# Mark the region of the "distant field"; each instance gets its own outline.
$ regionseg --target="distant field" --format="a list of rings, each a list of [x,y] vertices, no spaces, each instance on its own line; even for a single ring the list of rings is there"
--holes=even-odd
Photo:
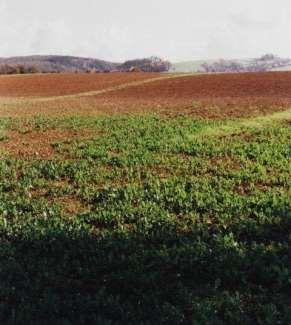
[[[291,73],[247,73],[243,74],[196,75],[190,75],[182,77],[156,81],[152,83],[142,84],[136,87],[130,87],[111,93],[99,95],[95,99],[101,108],[104,102],[110,102],[111,105],[130,108],[134,111],[136,107],[143,107],[148,110],[153,109],[167,113],[182,113],[197,116],[216,118],[250,116],[280,110],[290,106],[291,102]]]
[[[271,72],[267,73],[220,74],[212,75],[193,75],[130,73],[121,73],[85,75],[49,75],[0,77],[0,93],[3,97],[1,101],[0,116],[4,117],[43,114],[47,115],[88,114],[149,112],[154,112],[173,115],[185,114],[195,116],[214,118],[243,117],[256,116],[286,109],[291,105],[291,72]]]
[[[0,96],[6,96],[4,97],[15,96],[19,97],[26,96],[56,96],[73,94],[97,90],[103,89],[107,87],[111,87],[126,83],[158,77],[161,75],[157,73],[120,73],[106,73],[86,74],[82,73],[78,74],[50,74],[24,75],[0,76]]]
[[[291,71],[291,65],[290,65],[288,66],[287,66],[279,68],[275,68],[271,71]]]
[[[182,324],[291,324],[291,251],[291,203],[290,199],[291,129],[291,73],[280,73],[212,75],[176,75],[120,74],[13,76],[0,78],[0,324]]]
[[[185,61],[183,62],[173,63],[170,69],[170,72],[177,72],[175,71],[182,72],[198,72],[199,70],[203,70],[202,68],[202,64],[205,63],[205,60],[198,60],[194,61]],[[211,61],[210,59],[208,62],[208,63],[212,63],[216,61],[215,60]]]

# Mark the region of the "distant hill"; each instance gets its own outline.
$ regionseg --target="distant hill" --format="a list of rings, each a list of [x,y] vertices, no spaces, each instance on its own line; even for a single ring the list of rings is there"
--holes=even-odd
[[[266,54],[259,58],[226,60],[201,60],[172,63],[157,57],[153,57],[130,60],[120,63],[113,62],[91,58],[87,58],[71,56],[49,55],[19,56],[21,57],[0,58],[0,74],[12,74],[33,73],[40,72],[44,73],[51,72],[61,73],[68,72],[101,72],[124,71],[164,72],[192,73],[199,72],[228,72],[269,71],[291,71],[291,59],[281,58],[272,54]]]
[[[109,62],[101,60],[88,58],[84,58],[71,56],[63,56],[53,55],[45,56],[37,55],[35,56],[24,56],[20,57],[0,58],[0,65],[7,65],[11,66],[22,65],[25,67],[35,67],[38,71],[43,72],[85,72],[93,70],[98,71],[110,71],[115,69],[118,65],[117,63]]]
[[[212,63],[216,61],[214,60],[194,60],[192,61],[184,61],[180,62],[172,63],[169,71],[172,72],[182,72],[180,73],[197,72],[201,70],[201,68],[202,64],[206,62],[208,63]]]
[[[203,60],[189,61],[174,63],[171,65],[170,72],[183,72],[187,73],[196,72],[236,72],[259,71],[279,71],[290,70],[291,63],[291,59],[285,58],[281,58],[272,54],[267,54],[257,58],[244,59],[224,60],[223,59],[217,60]]]
[[[91,58],[87,58],[70,56],[48,55],[49,56],[41,55],[36,55],[34,56],[27,56],[4,58],[0,58],[0,74],[26,73],[39,72],[99,72],[122,71],[134,71],[157,72],[169,71],[170,63],[157,57],[152,57],[127,61],[123,63],[117,63]]]
[[[122,71],[134,71],[138,69],[145,72],[151,72],[153,71],[158,72],[162,72],[169,71],[171,64],[170,62],[162,59],[158,57],[153,56],[149,58],[130,60],[125,62],[116,68]]]

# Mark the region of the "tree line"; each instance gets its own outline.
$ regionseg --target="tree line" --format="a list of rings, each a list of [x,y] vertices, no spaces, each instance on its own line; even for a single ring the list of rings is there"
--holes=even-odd
[[[40,72],[38,68],[34,66],[27,66],[19,64],[17,65],[2,64],[1,66],[0,64],[0,74],[4,75],[19,74],[27,74],[38,73]]]
[[[271,70],[277,68],[283,67],[291,64],[291,60],[278,57],[272,54],[266,54],[262,56],[262,57],[250,60],[244,64],[236,60],[224,60],[222,59],[212,63],[205,62],[201,66],[203,70],[201,72],[209,72],[213,73],[218,72],[263,72]]]
[[[26,63],[24,58],[17,59],[22,61],[21,63],[14,59],[14,62],[0,62],[0,74],[4,75],[17,74],[48,73],[64,73],[68,72],[73,73],[87,73],[110,72],[164,72],[169,70],[171,63],[158,57],[143,58],[141,59],[129,60],[120,64],[112,63],[95,59],[87,59],[70,57],[52,56],[48,56],[44,57],[28,58]]]

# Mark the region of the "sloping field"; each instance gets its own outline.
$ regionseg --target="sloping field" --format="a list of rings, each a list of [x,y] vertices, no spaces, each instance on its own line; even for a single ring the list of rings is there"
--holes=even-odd
[[[0,116],[17,116],[41,114],[51,115],[84,114],[91,114],[108,113],[155,112],[172,115],[184,114],[211,118],[246,117],[263,115],[289,108],[291,104],[291,72],[271,72],[267,73],[222,74],[212,75],[180,75],[170,74],[120,73],[85,75],[50,75],[7,77],[0,78],[0,92],[4,97],[0,98]],[[17,96],[27,96],[22,99]],[[8,81],[7,85],[4,81]]]
[[[101,106],[105,102],[109,102],[113,106],[118,104],[122,107],[132,108],[143,107],[148,109],[153,108],[165,112],[187,113],[196,116],[222,118],[223,117],[234,117],[249,116],[261,114],[265,114],[290,107],[291,103],[291,73],[285,72],[281,73],[257,73],[235,74],[203,75],[196,75],[180,77],[175,79],[159,80],[155,82],[119,90],[113,93],[103,95],[96,97],[97,105]]]
[[[0,98],[0,324],[147,324],[208,325],[225,324],[291,324],[291,268],[290,249],[291,207],[290,202],[291,72],[241,75],[150,75],[138,74],[54,75],[2,78],[2,94],[10,95]],[[10,88],[14,81],[18,88]],[[3,80],[9,80],[9,89]],[[204,119],[200,116],[220,119]]]
[[[157,73],[116,73],[77,74],[47,74],[25,75],[0,76],[0,96],[9,97],[22,97],[31,96],[33,97],[42,96],[46,97],[51,96],[58,96],[67,95],[91,91],[117,86],[126,83],[158,77],[161,75]]]

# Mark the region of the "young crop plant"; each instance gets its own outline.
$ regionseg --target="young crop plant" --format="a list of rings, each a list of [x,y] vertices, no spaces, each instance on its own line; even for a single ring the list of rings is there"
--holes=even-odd
[[[155,114],[130,114],[124,115],[53,117],[40,116],[23,119],[0,119],[0,228],[0,324],[262,324],[290,324],[291,270],[290,257],[291,235],[290,173],[291,143],[290,123],[274,114],[267,118],[228,120],[213,120],[181,116],[168,118]],[[17,144],[25,142],[27,150],[18,152],[13,145],[17,138]],[[41,155],[34,155],[35,151],[41,149]]]

